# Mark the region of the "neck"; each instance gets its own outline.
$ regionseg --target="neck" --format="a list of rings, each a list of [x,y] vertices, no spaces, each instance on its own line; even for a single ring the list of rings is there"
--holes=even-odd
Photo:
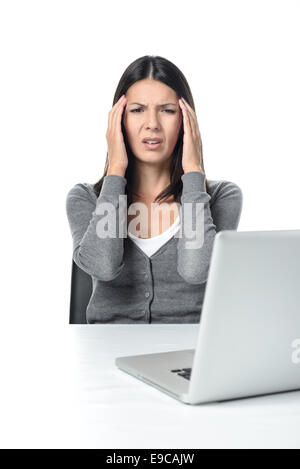
[[[132,179],[133,189],[138,195],[139,199],[153,199],[169,185],[171,181],[170,174],[169,163],[168,161],[163,164],[157,165],[152,165],[148,163],[137,161],[133,169],[133,174]]]

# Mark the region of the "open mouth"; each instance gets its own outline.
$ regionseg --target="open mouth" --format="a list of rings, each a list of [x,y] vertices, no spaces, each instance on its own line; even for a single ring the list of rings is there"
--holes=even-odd
[[[155,149],[159,148],[162,144],[162,141],[154,140],[149,140],[151,139],[144,141],[143,142],[146,147],[147,148],[152,150]]]

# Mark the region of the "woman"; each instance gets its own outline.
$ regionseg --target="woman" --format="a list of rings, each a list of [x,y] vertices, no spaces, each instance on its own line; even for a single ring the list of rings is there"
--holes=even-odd
[[[182,72],[168,60],[159,56],[145,56],[136,60],[125,70],[118,85],[109,115],[106,137],[108,146],[104,175],[96,184],[82,183],[76,184],[69,192],[67,198],[67,213],[73,240],[73,259],[78,266],[93,278],[93,290],[87,309],[87,323],[199,323],[215,234],[221,230],[237,230],[242,208],[242,191],[235,183],[227,181],[207,181],[204,168],[201,138],[190,88]],[[105,225],[113,231],[105,236]]]

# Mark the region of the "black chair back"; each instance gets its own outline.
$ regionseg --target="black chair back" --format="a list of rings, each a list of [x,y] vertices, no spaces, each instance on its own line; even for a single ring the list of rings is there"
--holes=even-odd
[[[69,324],[87,324],[86,315],[86,311],[92,292],[92,280],[91,276],[78,267],[74,260],[72,262],[71,296],[70,303],[70,307]]]

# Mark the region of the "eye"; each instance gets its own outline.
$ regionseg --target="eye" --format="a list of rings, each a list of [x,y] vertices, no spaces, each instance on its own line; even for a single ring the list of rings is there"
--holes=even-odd
[[[140,113],[138,112],[142,110],[142,108],[136,108],[138,109],[134,109],[129,112],[136,113]],[[169,110],[163,110],[163,112],[171,113],[173,114],[177,111]]]

